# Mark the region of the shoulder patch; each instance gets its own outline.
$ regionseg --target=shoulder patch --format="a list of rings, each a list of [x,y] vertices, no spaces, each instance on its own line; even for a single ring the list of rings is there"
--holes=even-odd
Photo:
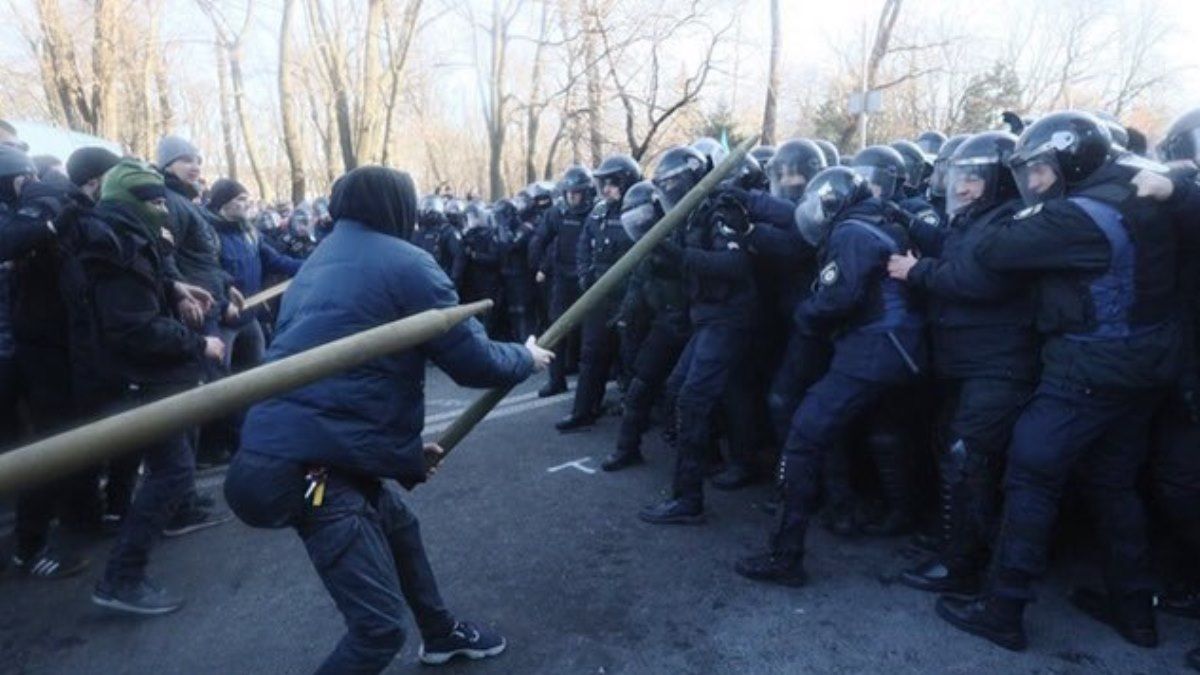
[[[1039,203],[1021,210],[1014,214],[1013,219],[1018,220],[1030,217],[1042,211],[1045,203]]]
[[[462,233],[454,230],[453,235],[455,239],[461,241],[463,237]]]
[[[922,213],[917,217],[924,223],[932,227],[936,227],[940,225],[940,219],[935,211],[930,210]]]
[[[818,275],[819,283],[824,286],[830,286],[837,282],[839,276],[839,269],[836,261],[832,261],[823,268]]]

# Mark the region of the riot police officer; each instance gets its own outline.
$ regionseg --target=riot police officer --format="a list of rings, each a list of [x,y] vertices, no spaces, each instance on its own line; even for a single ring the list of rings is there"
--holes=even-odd
[[[934,161],[926,196],[927,200],[937,213],[939,217],[939,222],[946,222],[946,176],[950,159],[956,149],[969,136],[966,134],[959,134],[949,138],[941,145]]]
[[[467,303],[489,298],[500,308],[504,302],[502,273],[503,251],[498,228],[479,203],[472,203],[465,208],[463,216],[466,224],[462,234],[462,244],[466,262],[463,277],[462,290],[463,300]],[[498,308],[486,316],[485,325],[489,336],[499,338],[501,331],[503,311]]]
[[[631,323],[645,315],[649,320],[649,330],[637,350],[631,369],[631,378],[623,400],[622,418],[615,452],[601,464],[604,471],[615,471],[644,462],[640,438],[649,426],[652,408],[687,341],[690,331],[687,307],[687,296],[680,259],[670,251],[679,251],[677,242],[658,247],[633,271],[619,315],[619,324]],[[642,181],[630,188],[623,201],[621,222],[632,241],[638,241],[664,214],[657,190],[650,181]]]
[[[749,227],[749,216],[738,200],[717,195],[711,197],[689,217],[683,249],[677,252],[685,273],[693,332],[669,380],[668,388],[676,402],[676,430],[677,458],[672,497],[639,512],[641,520],[655,524],[694,524],[704,520],[703,495],[704,464],[711,440],[713,415],[729,384],[741,381],[734,374],[745,364],[758,315],[752,264],[742,240]],[[671,209],[709,171],[710,161],[692,148],[677,147],[665,152],[655,168],[654,182],[662,196],[664,208]],[[745,462],[745,458],[734,456],[730,463]]]
[[[945,134],[931,129],[920,134],[914,142],[926,156],[939,156],[942,147],[948,139]]]
[[[595,189],[593,176],[586,167],[574,166],[566,169],[557,187],[563,196],[562,205],[554,205],[547,209],[536,229],[529,247],[530,265],[536,271],[535,279],[538,284],[550,286],[550,320],[555,321],[578,299],[580,292],[577,258],[577,249],[584,222],[595,206]],[[556,346],[556,358],[550,364],[548,382],[539,392],[539,396],[544,397],[567,391],[566,374],[578,360],[580,331],[576,328]]]
[[[531,222],[520,215],[512,201],[503,198],[494,205],[492,216],[500,246],[503,307],[510,339],[523,340],[537,332],[533,278],[529,270],[529,244],[534,228]]]
[[[983,267],[974,256],[981,241],[1006,226],[1019,207],[1019,193],[1007,165],[1017,138],[1006,132],[985,132],[965,140],[951,158],[947,175],[949,228],[931,230],[927,235],[941,239],[936,245],[920,244],[925,255],[918,260],[910,253],[891,256],[889,275],[924,293],[928,300],[934,371],[942,391],[945,426],[940,435],[941,453],[938,467],[941,487],[942,547],[937,556],[902,574],[901,582],[921,590],[961,593],[977,592],[996,513],[996,504],[1005,451],[1017,415],[1036,383],[1038,341],[1033,325],[1032,295],[1019,278]]]
[[[635,161],[627,155],[614,155],[605,159],[593,173],[602,199],[588,216],[577,244],[576,261],[581,292],[591,287],[633,244],[621,224],[621,205],[625,192],[641,179],[640,169]],[[620,336],[612,324],[623,295],[623,288],[608,297],[589,313],[582,328],[582,349],[579,378],[572,413],[555,424],[559,431],[568,431],[594,424],[601,411],[606,383],[620,353]]]
[[[999,272],[1032,274],[1038,285],[1038,328],[1044,335],[1041,380],[1015,425],[1008,454],[1004,509],[986,594],[972,598],[945,596],[937,602],[938,615],[955,626],[1015,651],[1027,645],[1022,619],[1034,578],[1042,573],[1064,483],[1075,470],[1080,491],[1100,521],[1098,532],[1107,550],[1105,573],[1108,594],[1086,593],[1074,596],[1077,606],[1113,625],[1126,640],[1145,648],[1157,644],[1149,570],[1145,513],[1133,483],[1146,458],[1150,418],[1179,374],[1182,339],[1176,315],[1176,233],[1167,208],[1153,201],[1133,199],[1128,181],[1133,170],[1111,159],[1112,140],[1104,124],[1084,112],[1059,112],[1042,118],[1023,131],[1011,161],[1016,182],[1029,207],[979,245],[977,255],[984,265]]]
[[[871,198],[871,188],[861,174],[836,166],[815,175],[796,211],[797,226],[810,244],[823,250],[817,290],[799,306],[796,315],[796,331],[833,339],[834,351],[828,372],[804,394],[785,442],[779,469],[782,499],[766,553],[739,560],[735,571],[748,578],[788,585],[802,585],[806,579],[803,564],[805,536],[819,496],[824,455],[839,443],[852,423],[891,391],[913,379],[924,357],[923,327],[906,287],[883,274],[888,256],[908,249],[905,231],[885,218],[880,202]]]
[[[444,269],[442,261],[438,259],[439,240],[442,235],[442,227],[446,223],[443,199],[435,195],[428,195],[422,199],[419,207],[418,220],[412,236],[412,242],[434,257]]]
[[[836,145],[827,140],[821,139],[816,139],[812,142],[816,144],[823,154],[825,159],[825,166],[829,167],[841,165],[841,156]]]
[[[770,160],[774,155],[776,151],[775,146],[769,145],[760,145],[750,150],[749,155],[755,159],[761,166],[765,167]]]

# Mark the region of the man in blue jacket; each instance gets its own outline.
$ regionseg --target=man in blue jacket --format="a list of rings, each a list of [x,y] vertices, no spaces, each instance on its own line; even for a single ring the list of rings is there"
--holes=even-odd
[[[441,449],[422,442],[424,372],[428,358],[461,385],[479,387],[510,386],[545,368],[553,355],[530,341],[524,346],[489,341],[478,321],[470,320],[420,347],[386,357],[257,404],[249,411],[242,435],[242,446],[230,466],[225,489],[229,505],[244,522],[257,527],[295,527],[317,571],[346,619],[348,631],[318,673],[379,672],[389,664],[404,642],[405,604],[411,609],[423,639],[419,657],[427,664],[442,664],[459,654],[477,658],[497,655],[506,647],[502,636],[454,618],[444,606],[420,537],[417,519],[403,503],[390,478],[410,487],[423,481]],[[282,303],[277,334],[267,355],[270,362],[429,309],[458,305],[452,284],[431,256],[406,241],[416,219],[416,193],[409,175],[378,167],[363,167],[344,175],[334,186],[330,210],[337,226],[296,276]]]

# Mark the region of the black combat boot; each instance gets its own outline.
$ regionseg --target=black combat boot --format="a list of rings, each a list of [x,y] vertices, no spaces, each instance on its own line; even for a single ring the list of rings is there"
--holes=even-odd
[[[909,446],[897,432],[875,433],[867,441],[876,462],[887,511],[879,517],[862,525],[861,530],[865,535],[882,537],[909,534],[915,526],[915,481],[909,455]]]
[[[601,465],[602,470],[608,472],[615,472],[633,466],[643,464],[645,461],[644,457],[639,449],[625,449],[619,448],[603,461]]]
[[[596,416],[589,414],[579,414],[574,412],[555,423],[555,428],[561,432],[567,432],[589,427],[594,425],[596,421]]]
[[[967,597],[947,595],[940,597],[936,603],[936,611],[941,618],[957,628],[988,640],[1001,647],[1014,651],[1023,651],[1027,646],[1027,639],[1023,626],[1022,619],[1025,601],[990,595]]]
[[[1107,593],[1087,588],[1077,588],[1070,596],[1072,603],[1079,609],[1093,618],[1114,628],[1127,642],[1142,648],[1154,648],[1158,646],[1158,637],[1154,612],[1152,592],[1141,591],[1114,597]]]
[[[557,395],[569,391],[565,381],[559,382],[550,381],[540,389],[537,394],[539,398],[545,398]]]
[[[737,490],[753,484],[757,480],[754,472],[747,466],[739,462],[730,461],[722,471],[710,479],[710,483],[714,488],[727,491]]]
[[[780,553],[768,552],[743,558],[736,563],[735,570],[739,575],[754,580],[794,587],[804,586],[807,582],[807,576],[802,564],[803,556],[797,553]]]
[[[982,580],[977,572],[974,562],[962,554],[972,546],[968,540],[972,537],[967,511],[969,503],[968,486],[965,479],[963,458],[957,444],[939,461],[939,484],[941,537],[937,554],[900,575],[899,580],[907,586],[928,592],[971,595],[979,593]]]
[[[601,468],[605,471],[616,471],[645,462],[640,450],[641,436],[649,425],[650,415],[654,397],[653,389],[640,378],[635,377],[630,381],[624,396],[624,408],[617,440],[617,450],[602,463]]]

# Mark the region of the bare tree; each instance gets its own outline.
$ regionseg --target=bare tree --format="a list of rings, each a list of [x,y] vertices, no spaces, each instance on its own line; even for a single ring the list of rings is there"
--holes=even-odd
[[[770,0],[771,29],[769,65],[767,91],[762,124],[762,144],[773,145],[775,142],[778,101],[778,91],[780,84],[779,66],[780,56],[781,28],[779,0]]]
[[[293,113],[291,41],[291,27],[295,9],[296,0],[284,0],[279,35],[279,68],[278,83],[283,141],[290,169],[291,200],[294,204],[302,201],[305,196],[305,181],[303,149],[299,137],[299,132]]]

